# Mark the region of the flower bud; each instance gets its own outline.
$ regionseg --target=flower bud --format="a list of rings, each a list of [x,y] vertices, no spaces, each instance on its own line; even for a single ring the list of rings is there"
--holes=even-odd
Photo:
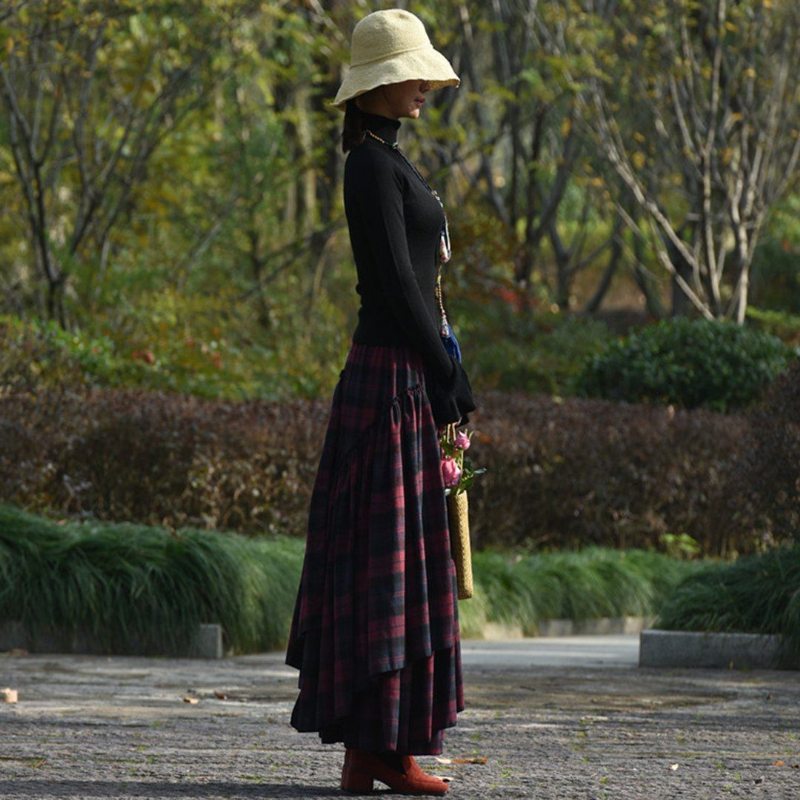
[[[455,460],[452,457],[446,456],[442,459],[441,466],[443,479],[445,487],[452,488],[458,485],[462,472]]]

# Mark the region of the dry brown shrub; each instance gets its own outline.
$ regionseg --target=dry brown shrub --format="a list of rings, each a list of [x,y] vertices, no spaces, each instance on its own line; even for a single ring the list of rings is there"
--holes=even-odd
[[[682,411],[669,408],[578,399],[557,400],[552,398],[493,393],[482,396],[481,412],[474,417],[478,433],[472,458],[490,469],[476,484],[470,499],[477,543],[530,544],[543,548],[597,544],[626,547],[655,545],[662,533],[687,533],[701,541],[709,553],[725,548],[728,533],[717,530],[712,513],[730,478],[747,424],[745,417],[696,410]]]
[[[699,540],[705,553],[746,552],[759,545],[747,523],[786,496],[790,515],[780,523],[770,516],[771,529],[782,536],[797,513],[797,494],[788,493],[798,478],[800,444],[795,416],[793,437],[772,429],[770,420],[781,403],[796,414],[791,388],[771,394],[773,405],[752,418],[759,440],[758,458],[745,459],[750,448],[750,421],[743,416],[586,400],[485,393],[471,426],[477,430],[469,456],[489,471],[477,481],[470,498],[474,538],[477,546],[531,544],[541,548],[601,544],[624,547],[657,545],[662,533],[687,533]],[[20,393],[0,397],[0,499],[37,510],[177,526],[188,525],[232,529],[252,534],[273,530],[302,535],[329,406],[327,401],[229,403],[144,391],[97,390],[79,393],[61,392]],[[771,469],[750,490],[746,515],[737,504],[737,479],[743,469]]]
[[[740,534],[749,533],[756,536],[762,546],[768,547],[787,539],[800,539],[800,362],[795,362],[770,388],[764,400],[750,415],[750,434],[730,488],[729,502],[719,512],[725,524]]]
[[[46,509],[119,521],[125,520],[173,526],[191,525],[238,530],[249,533],[277,530],[302,533],[310,483],[315,469],[324,416],[321,406],[303,401],[292,403],[226,403],[146,391],[97,390],[84,393],[47,393],[8,396],[0,399],[0,499],[42,511]]]

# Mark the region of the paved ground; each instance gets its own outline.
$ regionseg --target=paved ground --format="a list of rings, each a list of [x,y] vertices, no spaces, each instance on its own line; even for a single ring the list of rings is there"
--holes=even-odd
[[[462,660],[467,667],[493,667],[501,669],[525,669],[535,667],[610,667],[617,666],[634,667],[638,664],[639,644],[639,635],[604,635],[600,636],[577,636],[511,640],[507,641],[488,641],[470,640],[462,642]]]
[[[449,736],[445,755],[457,763],[424,762],[434,773],[452,776],[451,798],[540,798],[544,800],[633,800],[747,798],[800,799],[800,676],[792,672],[654,671],[635,667],[635,640],[630,637],[579,637],[562,639],[464,644],[468,707]],[[0,656],[0,685],[19,689],[18,705],[0,705],[0,798],[40,799],[129,798],[205,800],[249,798],[322,798],[343,796],[336,787],[341,754],[336,748],[320,746],[314,736],[295,734],[287,722],[295,690],[295,672],[284,667],[280,653],[210,662],[139,658],[67,656]],[[188,695],[200,699],[195,705],[182,701]]]

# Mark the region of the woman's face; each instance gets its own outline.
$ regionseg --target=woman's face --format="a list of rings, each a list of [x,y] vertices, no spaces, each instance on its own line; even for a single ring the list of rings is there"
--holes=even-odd
[[[385,85],[383,89],[387,104],[397,118],[403,117],[418,118],[422,107],[425,101],[425,95],[430,89],[429,81],[409,80],[403,82]]]
[[[403,117],[418,118],[422,107],[425,102],[425,95],[430,89],[430,82],[415,79],[396,83],[384,85],[374,90],[375,94],[376,105],[380,107],[380,112],[385,116],[397,119]]]

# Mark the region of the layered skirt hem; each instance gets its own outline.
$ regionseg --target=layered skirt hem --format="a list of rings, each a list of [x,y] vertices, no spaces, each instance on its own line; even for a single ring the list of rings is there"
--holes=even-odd
[[[299,669],[299,695],[292,714],[292,725],[300,731],[317,731],[323,742],[344,742],[347,747],[418,754],[440,754],[444,730],[455,725],[463,700],[455,576],[450,547],[437,432],[425,390],[421,359],[407,348],[354,345],[336,389],[310,509],[306,553],[287,652],[287,663]]]

